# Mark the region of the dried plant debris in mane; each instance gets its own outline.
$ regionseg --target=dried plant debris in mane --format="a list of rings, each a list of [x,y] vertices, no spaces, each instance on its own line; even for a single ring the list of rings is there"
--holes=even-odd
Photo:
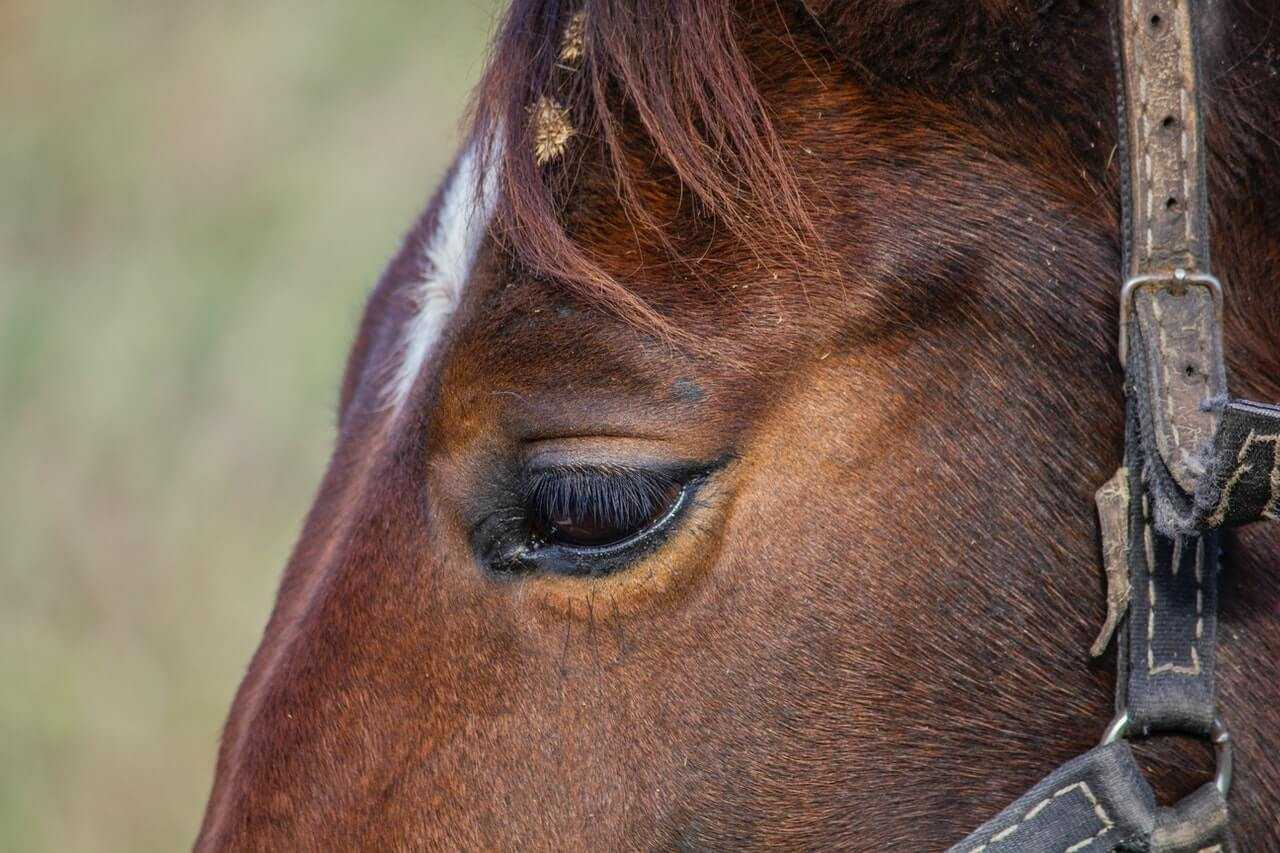
[[[495,235],[529,273],[561,282],[598,301],[628,321],[657,330],[673,331],[661,315],[566,232],[582,158],[599,156],[639,241],[659,248],[673,261],[691,270],[700,252],[680,248],[668,217],[652,205],[652,183],[668,175],[675,184],[671,196],[766,264],[811,265],[816,253],[812,216],[791,164],[792,153],[782,145],[762,100],[752,64],[742,51],[744,18],[733,5],[707,0],[675,0],[657,14],[617,0],[594,0],[586,7],[557,0],[516,0],[506,14],[473,107],[477,133],[498,135],[497,153],[484,167],[500,170],[500,201],[495,216]]]
[[[563,34],[559,56],[561,62],[571,65],[581,59],[584,53],[585,10],[580,10],[571,16]]]
[[[552,98],[542,95],[532,109],[533,143],[534,158],[538,165],[544,165],[562,156],[567,143],[574,133],[569,117],[568,111]]]

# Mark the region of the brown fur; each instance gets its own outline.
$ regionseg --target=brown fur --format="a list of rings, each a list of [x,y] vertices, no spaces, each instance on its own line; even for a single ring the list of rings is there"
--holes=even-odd
[[[347,371],[336,454],[283,581],[277,606],[229,718],[199,848],[399,847],[943,849],[1058,764],[1094,744],[1110,713],[1114,662],[1088,663],[1084,652],[1104,612],[1090,494],[1117,465],[1121,441],[1120,376],[1114,353],[1119,241],[1114,91],[1105,4],[871,0],[800,4],[589,0],[582,70],[556,68],[561,36],[576,4],[516,0],[479,96],[478,125],[508,132],[503,207],[440,352],[397,421],[380,405],[379,368],[395,349],[433,204],[373,294]],[[476,563],[463,519],[534,441],[571,437],[600,451],[704,460],[732,453],[677,533],[638,565],[608,578],[493,578]],[[1236,394],[1280,401],[1280,5],[1242,0],[1218,4],[1203,44],[1215,264],[1230,287],[1227,339]],[[1280,535],[1272,524],[1234,535],[1222,613],[1221,704],[1241,761],[1232,801],[1244,850],[1280,847],[1280,759],[1272,747],[1280,718]],[[522,116],[545,93],[571,106],[577,130],[563,160],[538,170]],[[1198,745],[1170,742],[1150,755],[1151,776],[1170,797],[1203,778],[1208,762]]]

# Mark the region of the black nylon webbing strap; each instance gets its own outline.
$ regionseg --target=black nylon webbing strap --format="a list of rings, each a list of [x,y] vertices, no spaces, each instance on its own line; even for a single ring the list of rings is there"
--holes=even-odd
[[[1117,710],[1128,713],[1135,734],[1174,731],[1207,735],[1217,712],[1215,688],[1218,580],[1218,543],[1216,534],[1166,536],[1156,529],[1141,471],[1144,466],[1142,443],[1137,440],[1138,418],[1134,411],[1141,403],[1137,394],[1130,397],[1126,467],[1129,478],[1127,553],[1130,594],[1127,642],[1121,642],[1119,675],[1117,682]]]
[[[1214,445],[1214,456],[1195,496],[1195,504],[1191,512],[1192,524],[1204,529],[1235,526],[1261,519],[1280,520],[1280,407],[1236,400],[1226,406]]]
[[[1155,827],[1156,811],[1153,796],[1125,742],[1096,748],[1064,764],[994,818],[949,849],[949,853],[1101,853],[1136,841],[1144,844]]]

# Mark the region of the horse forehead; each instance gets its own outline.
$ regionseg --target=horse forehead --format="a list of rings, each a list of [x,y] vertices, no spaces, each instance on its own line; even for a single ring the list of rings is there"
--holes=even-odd
[[[481,168],[484,163],[498,164],[495,151],[483,158],[475,140],[461,151],[437,194],[434,213],[415,252],[416,276],[404,286],[404,302],[408,306],[395,334],[389,358],[383,363],[378,381],[379,400],[396,414],[403,408],[425,370],[438,370],[449,358],[442,345],[449,329],[454,348],[500,360],[516,350],[527,366],[532,357],[563,352],[568,344],[602,343],[611,335],[608,347],[620,353],[624,338],[635,354],[649,352],[652,336],[638,335],[604,306],[565,285],[556,284],[523,272],[496,240],[488,240],[500,200],[496,168]],[[598,229],[593,238],[612,244],[627,241],[619,235],[627,223],[608,215],[612,228]],[[608,206],[592,194],[592,205],[597,212]]]

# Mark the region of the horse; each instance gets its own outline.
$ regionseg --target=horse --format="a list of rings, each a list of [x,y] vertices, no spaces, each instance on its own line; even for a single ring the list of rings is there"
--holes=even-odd
[[[1105,613],[1092,494],[1121,461],[1123,373],[1114,344],[1122,210],[1110,4],[1085,0],[742,0],[513,0],[498,28],[455,163],[369,297],[342,381],[334,453],[227,721],[197,849],[367,848],[482,849],[944,849],[1060,763],[1096,743],[1110,711],[1115,659],[1084,654]],[[1232,386],[1257,399],[1280,399],[1280,12],[1275,0],[1222,0],[1199,10],[1214,257],[1228,287],[1225,333]],[[1221,595],[1219,705],[1243,756],[1230,801],[1242,850],[1280,850],[1280,573],[1280,531],[1258,524],[1231,533]],[[1173,800],[1207,778],[1203,746],[1163,738],[1141,748],[1142,769],[1162,798]]]

